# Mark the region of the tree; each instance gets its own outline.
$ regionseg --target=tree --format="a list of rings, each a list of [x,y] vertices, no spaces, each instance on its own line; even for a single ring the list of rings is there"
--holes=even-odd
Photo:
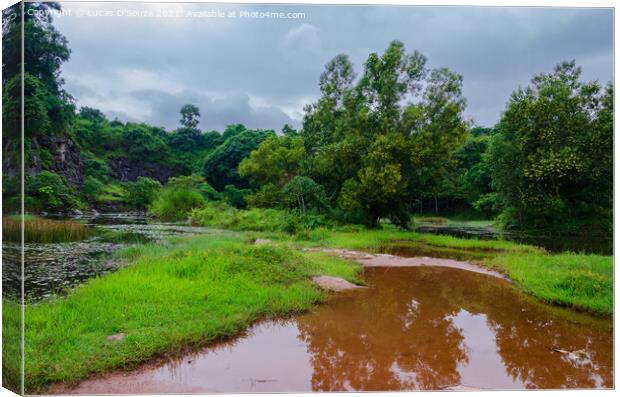
[[[307,155],[302,172],[324,187],[329,199],[368,225],[376,226],[381,218],[388,218],[400,226],[407,227],[411,204],[430,190],[436,197],[452,165],[451,158],[462,142],[467,131],[462,115],[465,104],[461,91],[462,77],[445,69],[427,70],[425,57],[416,51],[407,54],[402,43],[394,40],[382,55],[371,53],[365,63],[363,74],[356,82],[352,66],[345,55],[339,55],[327,65],[320,82],[322,97],[314,104],[306,108],[302,132]]]
[[[610,232],[611,228],[613,202],[612,197],[613,184],[612,180],[613,100],[613,89],[611,85],[604,90],[596,82],[586,83],[580,81],[581,69],[572,61],[559,63],[552,73],[535,75],[529,87],[513,92],[489,149],[493,172],[493,181],[503,208],[502,219],[507,227],[543,229],[564,232],[596,229],[603,232]]]
[[[221,192],[226,185],[232,185],[241,189],[249,187],[248,181],[239,175],[238,168],[241,161],[260,145],[267,138],[276,134],[270,130],[245,130],[232,136],[210,153],[205,160],[202,174],[212,187]]]
[[[445,186],[446,180],[456,169],[457,164],[454,160],[453,155],[463,143],[467,135],[467,125],[464,121],[462,114],[466,105],[462,92],[462,77],[444,68],[432,70],[423,95],[423,99],[421,103],[409,106],[405,111],[404,121],[406,130],[410,130],[414,165],[416,172],[415,184],[410,185],[418,191],[414,193],[419,199],[432,198],[434,202],[434,210],[438,213],[438,198]]]
[[[26,138],[44,134],[48,132],[50,127],[50,121],[45,98],[46,94],[38,79],[27,72],[24,76],[24,133]],[[22,103],[21,99],[22,81],[21,76],[18,75],[9,80],[5,88],[3,98],[3,126],[6,136],[16,138],[21,137],[21,121],[22,113],[21,109]]]
[[[138,160],[160,162],[167,152],[168,147],[162,138],[154,134],[152,128],[145,124],[138,124],[128,123],[125,127],[123,133],[124,142],[128,153],[131,157]]]
[[[294,136],[298,135],[298,131],[288,124],[285,124],[282,129],[282,134],[286,136]]]
[[[192,129],[196,128],[199,122],[200,112],[198,107],[191,104],[187,104],[182,107],[180,112],[181,116],[181,120],[180,121],[181,125],[188,129]]]
[[[172,148],[179,151],[184,152],[191,152],[203,149],[205,145],[202,133],[198,129],[194,128],[187,127],[183,127],[178,129],[172,133],[169,137],[169,143]]]
[[[319,211],[326,208],[326,199],[324,189],[310,178],[302,176],[296,176],[283,187],[282,192],[289,207],[298,211],[301,216],[305,215],[307,209],[312,209]]]
[[[287,135],[283,136],[271,136],[266,139],[246,158],[239,165],[239,175],[246,178],[256,187],[267,184],[273,184],[279,187],[283,186],[295,176],[299,173],[302,162],[306,156],[306,154],[302,138],[292,135]]]
[[[21,10],[22,3],[18,3],[13,6],[3,10],[3,21],[7,21],[3,26],[3,86],[7,85],[10,81],[21,76],[22,64],[22,41],[24,45],[23,53],[25,72],[32,77],[31,81],[38,81],[39,101],[43,102],[45,107],[52,132],[65,132],[69,125],[74,112],[73,98],[62,88],[64,81],[60,75],[60,66],[69,59],[70,53],[66,38],[56,30],[52,24],[52,15],[51,11],[60,10],[60,4],[53,2],[24,2],[24,11],[23,38],[22,35]]]

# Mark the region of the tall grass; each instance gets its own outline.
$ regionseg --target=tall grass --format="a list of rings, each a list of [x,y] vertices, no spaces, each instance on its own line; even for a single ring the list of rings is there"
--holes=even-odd
[[[53,243],[75,241],[82,240],[94,234],[94,230],[84,225],[74,221],[68,220],[54,220],[37,217],[24,217],[24,237],[26,243]],[[4,240],[18,243],[21,239],[21,229],[22,225],[19,217],[3,217],[2,223]]]

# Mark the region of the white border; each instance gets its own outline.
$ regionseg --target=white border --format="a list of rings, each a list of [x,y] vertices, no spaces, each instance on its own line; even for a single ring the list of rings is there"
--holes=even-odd
[[[441,6],[490,6],[513,7],[580,7],[591,8],[596,7],[615,8],[616,2],[612,0],[522,0],[518,1],[512,0],[499,1],[487,0],[468,0],[436,1],[428,0],[422,1],[400,0],[375,1],[367,0],[322,0],[302,1],[298,0],[284,1],[274,0],[270,1],[252,0],[235,1],[227,0],[217,1],[192,1],[198,3],[246,3],[259,4],[263,3],[280,4],[320,4],[327,5],[331,4],[352,5],[372,4],[381,5],[418,5]],[[535,392],[537,396],[580,396],[586,393],[611,396],[614,390],[599,390],[593,391],[573,390],[565,391],[504,391],[462,392],[469,396],[478,395],[491,397],[500,396],[528,396]],[[615,45],[618,41],[618,31],[614,29],[614,86],[619,67],[616,58],[616,49]],[[614,161],[614,187],[620,186],[620,164]],[[618,336],[618,327],[614,318],[614,357],[618,357],[618,347],[615,342]],[[398,395],[407,396],[427,395],[440,392],[399,392]],[[619,246],[620,238],[616,232],[617,220],[614,210],[614,247]],[[270,394],[264,393],[263,396],[314,396],[310,393],[294,394]],[[15,3],[15,0],[0,0],[0,4],[3,9]],[[15,396],[15,394],[5,389],[0,389],[0,397]],[[150,2],[147,0],[104,0],[108,2]],[[378,397],[392,397],[394,393],[381,392],[371,394]],[[614,138],[614,159],[618,158],[619,143]],[[620,100],[617,94],[614,99],[615,113],[616,115]],[[186,3],[191,1],[175,0],[158,1],[156,2]],[[619,377],[617,367],[614,376],[614,385],[618,385]],[[618,191],[614,188],[614,204],[618,203],[619,196]],[[615,298],[615,308],[617,308],[620,300],[616,293]],[[614,287],[618,281],[617,273],[614,272]],[[86,2],[104,2],[100,0],[80,0]],[[617,124],[614,122],[614,137],[616,137]],[[226,397],[239,395],[231,395],[220,394],[217,396]],[[71,2],[75,0],[59,0],[59,2]],[[329,393],[341,395],[345,393]]]

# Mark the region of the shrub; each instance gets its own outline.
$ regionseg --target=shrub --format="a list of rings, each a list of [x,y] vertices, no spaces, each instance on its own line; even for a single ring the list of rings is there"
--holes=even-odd
[[[185,219],[193,209],[201,208],[205,206],[207,202],[199,191],[187,189],[181,189],[165,188],[149,207],[148,212],[149,216],[153,216],[163,220],[173,221]]]
[[[104,188],[104,184],[96,178],[89,175],[82,186],[82,193],[85,198],[89,201],[95,201],[98,196],[102,193]]]
[[[170,178],[167,183],[167,187],[186,190],[198,190],[208,201],[222,200],[222,193],[218,192],[200,175],[193,174],[188,176],[179,176]]]
[[[303,216],[284,210],[255,208],[248,210],[239,210],[224,203],[209,203],[202,208],[191,211],[189,218],[191,223],[195,225],[236,230],[251,231],[281,231],[292,234],[324,227],[331,227],[333,224],[321,215],[307,214]]]
[[[80,203],[76,196],[74,189],[67,184],[65,178],[59,175],[49,171],[44,171],[34,176],[27,176],[25,179],[25,193],[27,197],[25,200],[27,204],[26,209],[32,211],[64,211],[78,207]]]
[[[140,177],[134,182],[128,182],[125,187],[128,193],[127,202],[133,207],[137,209],[146,209],[153,201],[157,193],[161,188],[161,184],[156,180],[144,177]]]
[[[247,196],[247,202],[251,207],[264,208],[277,208],[281,206],[283,202],[283,195],[281,191],[273,184],[266,184],[261,187],[258,191],[251,195]]]
[[[84,171],[86,175],[96,178],[102,181],[107,181],[111,174],[111,170],[105,161],[95,157],[94,154],[88,151],[83,151],[81,154],[82,160],[84,167]]]
[[[248,189],[239,189],[232,185],[226,185],[224,189],[224,196],[227,203],[232,206],[236,208],[243,209],[247,207],[247,203],[246,198],[252,192]]]

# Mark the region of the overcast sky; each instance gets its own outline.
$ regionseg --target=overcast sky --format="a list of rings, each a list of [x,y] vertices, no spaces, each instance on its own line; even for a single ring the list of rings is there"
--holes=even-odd
[[[326,63],[338,53],[348,53],[358,72],[370,52],[383,52],[391,40],[401,40],[409,51],[418,50],[427,56],[429,67],[447,67],[464,76],[464,92],[468,102],[466,113],[477,125],[492,126],[498,120],[512,91],[520,85],[526,85],[534,73],[547,72],[559,61],[574,59],[582,66],[584,79],[607,82],[613,79],[613,12],[609,9],[440,7],[337,6],[272,6],[145,3],[62,3],[71,16],[56,16],[55,25],[68,39],[73,54],[62,70],[67,90],[76,97],[79,105],[99,108],[110,117],[126,121],[142,121],[172,129],[179,126],[179,108],[186,103],[198,104],[202,114],[200,129],[219,130],[232,123],[242,123],[249,127],[279,129],[286,123],[300,127],[304,107],[319,97],[318,79]],[[305,13],[305,18],[273,19],[239,18],[242,10]],[[221,11],[220,17],[188,16],[188,11]],[[127,16],[127,10],[149,12],[157,16]],[[156,17],[164,10],[178,12],[179,17]],[[95,11],[100,14],[110,13],[115,16],[91,16]],[[237,11],[236,18],[228,17],[228,11]]]

